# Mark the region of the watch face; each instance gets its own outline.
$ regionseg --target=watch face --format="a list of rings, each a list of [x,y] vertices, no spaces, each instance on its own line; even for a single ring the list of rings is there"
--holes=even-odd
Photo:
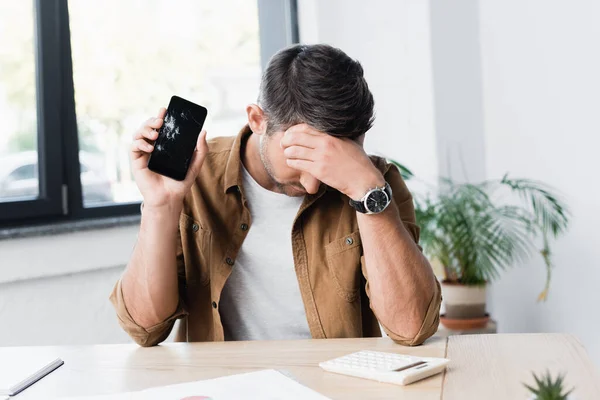
[[[387,194],[382,190],[375,190],[370,193],[367,198],[365,202],[365,206],[369,212],[374,213],[379,213],[383,211],[388,205],[389,201]]]

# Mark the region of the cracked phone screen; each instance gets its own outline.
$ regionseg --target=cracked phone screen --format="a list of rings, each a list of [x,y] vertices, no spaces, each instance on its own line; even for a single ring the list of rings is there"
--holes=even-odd
[[[148,165],[151,170],[178,180],[184,180],[196,145],[197,139],[207,115],[207,110],[203,107],[173,95],[169,104],[162,126],[159,131]]]

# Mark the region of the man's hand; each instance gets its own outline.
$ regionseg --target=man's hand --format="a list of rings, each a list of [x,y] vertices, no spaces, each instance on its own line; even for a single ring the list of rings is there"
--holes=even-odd
[[[202,131],[198,138],[195,151],[192,158],[188,172],[184,181],[178,181],[161,175],[149,170],[147,166],[149,157],[154,148],[153,144],[158,136],[157,130],[162,126],[166,108],[160,108],[157,117],[148,119],[134,134],[131,150],[132,170],[137,185],[144,199],[144,209],[154,207],[173,206],[177,207],[181,205],[184,197],[192,185],[200,170],[208,150],[206,139],[206,131]]]
[[[386,184],[383,176],[373,164],[362,147],[362,140],[356,141],[343,138],[338,138],[316,130],[304,123],[290,127],[286,132],[281,140],[281,145],[284,150],[288,166],[308,173],[320,181],[344,194],[355,201],[361,199],[369,189],[376,187],[382,187]]]

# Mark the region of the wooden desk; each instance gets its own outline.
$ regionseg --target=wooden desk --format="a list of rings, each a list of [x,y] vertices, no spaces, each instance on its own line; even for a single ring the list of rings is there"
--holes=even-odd
[[[89,346],[0,348],[0,369],[10,367],[11,359],[41,353],[62,358],[66,364],[16,397],[15,400],[44,399],[52,396],[105,394],[142,389],[154,386],[185,382],[268,368],[272,368],[289,371],[298,381],[333,399],[487,399],[528,398],[521,382],[530,381],[530,371],[567,371],[567,385],[576,387],[575,395],[577,399],[600,399],[600,380],[584,349],[574,337],[568,335],[540,334],[536,335],[481,335],[434,338],[422,346],[411,348],[396,345],[389,339],[340,339],[295,341],[168,344],[152,348],[140,348],[135,345],[105,345]],[[424,356],[443,357],[447,354],[452,361],[448,372],[405,387],[379,383],[325,372],[318,367],[319,362],[362,349],[396,352]]]

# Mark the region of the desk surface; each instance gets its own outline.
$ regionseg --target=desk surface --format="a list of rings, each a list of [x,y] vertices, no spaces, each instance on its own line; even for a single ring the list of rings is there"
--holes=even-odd
[[[269,368],[289,371],[298,381],[333,399],[387,399],[391,398],[414,399],[525,399],[528,395],[521,382],[531,382],[531,371],[542,372],[548,369],[554,373],[567,372],[566,385],[575,387],[574,395],[578,399],[600,399],[600,377],[581,344],[574,336],[557,334],[488,335],[454,336],[447,338],[433,338],[422,346],[410,348],[397,345],[387,338],[310,340],[298,341],[204,343],[184,344],[167,344],[151,348],[141,348],[135,345],[116,345],[0,348],[0,369],[10,367],[12,358],[24,358],[42,353],[62,358],[65,362],[63,366],[13,399],[18,400],[37,399],[59,396],[103,394],[144,389],[149,387],[186,382]],[[325,372],[318,367],[319,362],[363,349],[394,352],[413,355],[450,358],[451,362],[447,372],[405,387],[379,383]]]

